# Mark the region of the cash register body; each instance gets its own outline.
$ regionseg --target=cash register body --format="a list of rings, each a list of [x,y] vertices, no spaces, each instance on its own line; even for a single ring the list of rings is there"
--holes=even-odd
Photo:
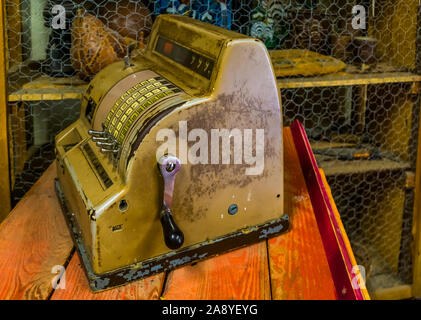
[[[280,234],[288,229],[289,221],[283,207],[283,163],[282,122],[280,98],[270,58],[263,43],[243,35],[181,16],[163,15],[156,19],[148,45],[142,54],[106,67],[91,81],[82,99],[80,118],[56,137],[57,177],[56,188],[92,289],[98,291],[184,265]],[[190,129],[199,128],[208,132],[215,128],[264,130],[264,167],[262,173],[255,175],[246,174],[247,163],[234,164],[231,157],[231,164],[193,164],[183,160],[174,181],[170,213],[174,223],[183,233],[182,245],[171,249],[164,240],[162,218],[164,182],[157,163],[157,150],[164,142],[156,140],[160,130],[169,129],[179,135],[179,126],[184,120]],[[102,148],[98,140],[105,137],[113,148]],[[178,136],[178,144],[183,143],[190,148],[194,142],[181,140]]]

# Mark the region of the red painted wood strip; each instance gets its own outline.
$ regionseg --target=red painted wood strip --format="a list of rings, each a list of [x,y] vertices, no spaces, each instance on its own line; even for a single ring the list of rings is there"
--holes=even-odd
[[[90,290],[87,279],[83,271],[78,254],[75,253],[66,269],[65,278],[65,288],[55,290],[51,298],[53,300],[127,300],[155,300],[159,298],[164,280],[164,273],[156,275],[113,289],[101,292],[94,293]]]
[[[270,269],[273,299],[336,299],[337,297],[329,266],[321,237],[319,233],[311,202],[295,148],[290,129],[284,127],[284,162],[285,166],[284,191],[284,198],[285,212],[291,216],[291,229],[288,233],[269,240]]]
[[[357,266],[358,265],[354,256],[350,242],[343,225],[338,210],[334,201],[330,187],[328,184],[326,177],[323,170],[319,169],[320,174],[329,199],[335,216],[342,234],[348,252],[353,266]],[[358,268],[355,268],[356,271],[360,276],[354,279],[354,281],[357,281],[360,287],[362,293],[364,297],[364,299],[369,300],[371,299],[368,292],[366,288],[365,281],[362,277],[361,273],[359,272]]]
[[[52,273],[52,268],[56,265],[64,265],[73,247],[71,238],[54,191],[54,179],[56,175],[56,167],[53,163],[44,174],[21,201],[17,205],[7,218],[0,225],[0,299],[45,299],[52,293],[52,281],[56,275]]]
[[[303,127],[299,121],[295,121],[291,126],[291,130],[295,145],[306,181],[308,189],[316,217],[320,233],[323,235],[323,242],[334,282],[339,299],[363,299],[363,295],[359,287],[352,284],[351,279],[356,277],[343,237],[322,181],[319,170]]]

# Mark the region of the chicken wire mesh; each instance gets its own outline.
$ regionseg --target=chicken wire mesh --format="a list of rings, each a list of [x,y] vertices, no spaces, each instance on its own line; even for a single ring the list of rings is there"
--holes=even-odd
[[[282,89],[282,95],[285,99],[283,105],[286,125],[297,118],[305,124],[312,148],[319,166],[325,173],[342,220],[358,263],[364,266],[367,278],[367,288],[372,292],[378,289],[412,283],[412,256],[411,252],[412,238],[412,216],[414,201],[413,173],[415,172],[416,148],[419,118],[419,100],[414,98],[411,92],[411,84],[405,83],[372,85],[364,87],[346,87],[303,89]],[[361,106],[361,95],[366,97]],[[350,107],[346,102],[351,95]],[[360,114],[363,107],[364,115]]]
[[[414,198],[414,179],[420,102],[416,82],[402,76],[416,73],[416,41],[420,36],[417,17],[419,1],[387,0],[262,0],[258,1],[208,0],[103,1],[99,0],[6,0],[9,113],[10,156],[13,204],[17,203],[54,160],[54,136],[79,117],[80,97],[93,75],[111,61],[122,59],[132,50],[141,50],[147,41],[154,18],[163,13],[182,14],[261,39],[270,50],[301,49],[273,62],[280,83],[285,126],[297,118],[304,124],[319,166],[324,169],[358,263],[365,266],[369,291],[412,282],[412,218]],[[323,55],[306,60],[304,52],[315,52]],[[330,69],[333,60],[346,63],[339,68]],[[317,81],[325,79],[322,87]],[[299,61],[293,57],[300,54]]]

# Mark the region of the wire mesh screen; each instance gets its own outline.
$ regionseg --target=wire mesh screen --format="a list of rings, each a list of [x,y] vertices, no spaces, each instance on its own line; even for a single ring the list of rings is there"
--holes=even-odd
[[[414,192],[413,182],[415,169],[416,149],[413,145],[417,142],[419,103],[411,94],[411,84],[405,83],[383,85],[323,87],[311,89],[282,89],[282,95],[285,99],[283,107],[286,125],[297,118],[305,124],[318,165],[324,170],[358,263],[365,268],[368,289],[372,292],[378,289],[412,283],[411,233]]]
[[[420,34],[417,17],[418,0],[264,0],[256,1],[234,0],[123,0],[119,1],[85,0],[6,0],[10,156],[13,204],[17,203],[54,160],[54,136],[79,117],[80,99],[90,79],[108,64],[140,51],[145,47],[155,18],[164,13],[181,14],[258,38],[264,42],[270,52],[281,92],[285,126],[297,118],[304,124],[319,166],[324,169],[358,262],[365,267],[370,291],[412,282],[411,234],[414,197],[414,182],[420,103],[416,72],[416,41]]]
[[[78,100],[65,100],[63,101],[39,101],[21,102],[9,105],[10,113],[9,118],[11,139],[14,143],[10,145],[12,157],[11,156],[12,179],[13,190],[12,195],[12,204],[15,205],[26,193],[55,159],[54,144],[55,135],[65,128],[77,119],[79,115],[80,103]]]

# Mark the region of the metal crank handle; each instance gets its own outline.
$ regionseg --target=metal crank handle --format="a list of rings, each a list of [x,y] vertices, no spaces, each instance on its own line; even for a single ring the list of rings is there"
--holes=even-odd
[[[177,157],[170,155],[163,155],[158,162],[158,167],[163,178],[164,182],[164,187],[163,202],[160,214],[160,219],[163,230],[164,240],[168,248],[173,249],[178,249],[183,245],[184,239],[184,235],[175,222],[171,209],[175,178],[181,165],[180,161]]]

